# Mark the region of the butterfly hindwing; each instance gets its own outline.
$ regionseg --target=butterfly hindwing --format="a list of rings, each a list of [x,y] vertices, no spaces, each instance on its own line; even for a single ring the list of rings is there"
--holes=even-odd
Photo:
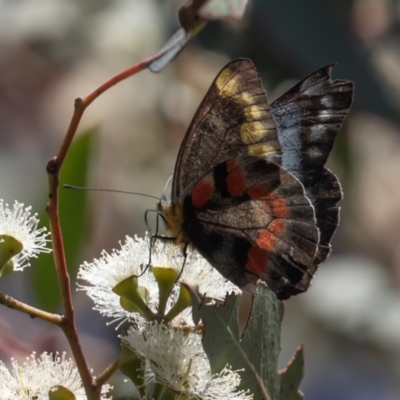
[[[278,165],[263,158],[248,156],[241,156],[217,165],[188,190],[183,202],[184,229],[191,238],[194,245],[221,273],[242,288],[253,291],[258,280],[264,281],[283,299],[306,289],[313,275],[313,261],[317,247],[319,235],[315,222],[313,207],[305,196],[303,186],[294,176]]]
[[[234,157],[246,154],[257,155],[269,154],[275,162],[279,162],[280,156],[280,147],[277,137],[276,129],[263,87],[252,62],[246,59],[238,59],[228,64],[217,76],[199,107],[186,133],[179,152],[176,164],[172,188],[172,196],[179,198],[185,188],[197,180],[207,171],[222,162]]]
[[[352,102],[354,86],[352,82],[341,80],[331,81],[331,71],[335,65],[330,65],[312,74],[271,104],[271,108],[277,127],[278,136],[282,151],[282,166],[299,179],[305,187],[306,195],[314,206],[318,226],[321,232],[320,244],[315,263],[318,264],[324,261],[330,252],[330,242],[339,221],[339,209],[336,203],[342,199],[341,187],[336,176],[324,166],[333,147],[334,141],[341,126],[348,113]]]

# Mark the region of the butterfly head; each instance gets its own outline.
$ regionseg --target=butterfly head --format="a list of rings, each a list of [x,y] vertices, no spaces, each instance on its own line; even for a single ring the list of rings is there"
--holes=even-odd
[[[183,214],[183,205],[182,201],[171,201],[165,194],[158,204],[158,209],[161,213],[165,222],[166,228],[171,236],[171,237],[175,238],[175,243],[179,245],[183,245],[187,243],[184,233],[183,228],[184,219]]]

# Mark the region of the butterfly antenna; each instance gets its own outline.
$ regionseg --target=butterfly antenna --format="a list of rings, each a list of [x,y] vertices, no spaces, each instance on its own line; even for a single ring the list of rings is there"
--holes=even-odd
[[[137,192],[133,192],[120,190],[112,189],[97,188],[91,187],[82,187],[66,184],[62,186],[66,189],[78,190],[87,191],[97,191],[106,192],[119,193],[136,195],[155,199],[159,201],[159,197],[154,196],[141,193]]]
[[[168,186],[174,175],[174,173],[172,173],[168,179],[164,188],[163,197],[166,198],[166,191]]]

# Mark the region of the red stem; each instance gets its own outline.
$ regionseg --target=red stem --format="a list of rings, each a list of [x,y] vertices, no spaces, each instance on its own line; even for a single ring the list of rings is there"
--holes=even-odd
[[[99,399],[102,385],[96,383],[89,369],[80,343],[75,321],[75,313],[73,305],[69,276],[66,261],[63,241],[58,209],[59,205],[58,199],[59,179],[61,169],[84,112],[89,105],[103,93],[118,83],[139,72],[146,68],[151,63],[162,55],[169,51],[168,47],[148,58],[134,65],[111,78],[87,96],[83,98],[76,98],[75,103],[74,112],[65,136],[56,156],[49,161],[47,167],[47,171],[49,183],[49,201],[46,208],[49,217],[53,248],[53,255],[65,314],[61,326],[70,345],[88,399],[93,400]]]

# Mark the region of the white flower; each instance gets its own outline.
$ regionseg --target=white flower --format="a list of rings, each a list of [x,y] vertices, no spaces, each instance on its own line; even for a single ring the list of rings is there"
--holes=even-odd
[[[143,318],[137,313],[126,311],[120,304],[120,296],[112,291],[115,286],[132,276],[139,276],[138,281],[139,286],[146,289],[148,307],[156,314],[159,300],[159,289],[151,269],[146,267],[149,263],[150,241],[147,235],[144,239],[127,237],[120,250],[113,250],[111,254],[103,251],[100,259],[96,259],[91,263],[86,262],[80,267],[78,278],[86,280],[92,286],[79,285],[79,289],[85,290],[95,303],[95,309],[105,316],[112,317],[113,321],[133,320],[137,322],[144,322]],[[182,249],[169,241],[157,240],[151,251],[151,266],[171,268],[179,274],[184,264],[184,268],[180,280],[191,285],[198,285],[201,294],[206,294],[208,298],[223,300],[227,292],[241,293],[238,288],[220,275],[212,266],[195,251],[188,251],[185,263]],[[186,309],[174,319],[174,323],[180,325],[192,325],[190,309]],[[176,284],[170,294],[166,308],[166,313],[170,310],[177,300],[181,286]]]
[[[168,386],[179,393],[204,400],[250,400],[254,397],[247,391],[237,390],[240,383],[240,375],[226,366],[220,373],[212,375],[209,362],[202,346],[202,334],[197,331],[179,329],[155,322],[150,322],[144,329],[130,329],[127,335],[122,337],[122,341],[131,348],[144,360],[148,363],[149,370],[146,375],[147,380],[153,379],[157,382]]]
[[[86,262],[79,267],[78,278],[88,281],[92,286],[79,285],[80,290],[85,290],[95,303],[95,307],[101,314],[109,317],[113,317],[114,321],[136,320],[141,319],[137,313],[132,313],[125,310],[120,304],[120,297],[112,291],[115,286],[129,277],[141,275],[139,279],[139,285],[145,287],[149,293],[149,299],[148,306],[154,310],[158,300],[158,287],[153,274],[148,271],[142,274],[149,260],[149,246],[148,241],[135,237],[134,239],[126,236],[126,242],[122,245],[120,250],[113,250],[111,254],[103,251],[100,259],[96,259],[91,263]]]
[[[49,391],[57,390],[58,387],[62,387],[70,391],[74,395],[76,400],[87,400],[78,371],[71,359],[67,359],[64,353],[61,356],[57,354],[54,358],[52,354],[44,353],[37,359],[34,352],[21,366],[15,359],[11,359],[11,370],[7,369],[4,363],[0,360],[0,400],[49,400]],[[101,399],[111,399],[105,396],[112,388],[108,385],[102,386],[102,395]]]
[[[154,261],[152,251],[152,265],[164,265],[174,267],[179,273],[185,263],[180,280],[192,286],[197,285],[201,294],[216,300],[224,300],[227,293],[232,293],[240,294],[241,290],[235,285],[225,278],[213,267],[195,250],[187,248],[187,256],[185,261],[181,247],[174,245],[169,241],[157,240],[153,250],[154,252]]]
[[[51,249],[46,247],[47,242],[49,242],[48,236],[49,234],[44,227],[39,229],[37,228],[39,221],[36,214],[32,215],[31,212],[31,207],[24,208],[24,205],[15,201],[12,209],[0,199],[0,235],[8,235],[19,241],[22,245],[22,251],[13,257],[14,270],[22,270],[30,265],[28,259],[32,257],[36,258],[39,253],[47,253],[51,252]]]

